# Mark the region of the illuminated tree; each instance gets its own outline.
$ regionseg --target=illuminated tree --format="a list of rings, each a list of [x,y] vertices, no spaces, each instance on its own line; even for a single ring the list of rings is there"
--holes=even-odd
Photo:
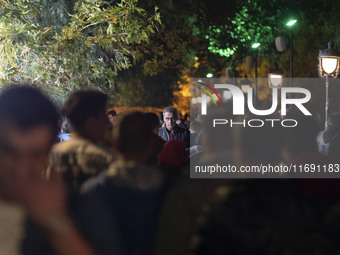
[[[251,0],[239,0],[237,3],[238,9],[233,16],[226,19],[225,24],[216,26],[210,24],[206,37],[209,41],[209,50],[212,52],[233,60],[237,65],[242,63],[244,57],[248,55],[253,55],[250,45],[254,42],[260,42],[261,46],[259,51],[259,55],[266,56],[272,59],[276,63],[281,56],[276,52],[275,45],[275,38],[278,36],[288,37],[289,31],[285,25],[288,19],[295,16],[299,21],[299,26],[295,29],[297,34],[300,38],[300,33],[305,33],[309,24],[314,24],[319,21],[320,14],[324,7],[324,1],[320,0],[311,2],[306,0],[301,1],[261,0],[249,1]],[[309,30],[308,33],[314,34],[314,31]]]
[[[0,81],[3,85],[6,81],[31,83],[46,88],[55,98],[62,97],[68,92],[76,88],[93,87],[108,91],[112,88],[117,71],[128,67],[130,63],[129,57],[135,56],[135,45],[149,40],[149,35],[155,32],[156,25],[161,23],[157,9],[149,13],[137,5],[137,0],[123,0],[115,2],[94,0],[76,1],[30,0],[1,0],[0,15]]]

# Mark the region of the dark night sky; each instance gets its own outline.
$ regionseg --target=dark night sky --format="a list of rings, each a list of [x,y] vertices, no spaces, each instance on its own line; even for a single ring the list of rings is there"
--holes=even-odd
[[[231,16],[235,13],[236,5],[236,1],[234,0],[203,0],[201,1],[205,4],[206,10],[207,20],[211,22],[211,24],[220,25],[225,25],[227,17]]]

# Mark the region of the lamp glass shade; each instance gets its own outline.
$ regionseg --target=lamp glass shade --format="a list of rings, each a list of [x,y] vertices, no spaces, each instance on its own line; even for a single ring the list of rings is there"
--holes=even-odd
[[[258,43],[253,43],[251,47],[255,49],[257,48],[262,44]]]
[[[285,24],[288,26],[292,26],[298,21],[296,20],[291,20]]]
[[[322,68],[327,74],[331,74],[332,73],[336,70],[337,66],[337,60],[338,62],[337,58],[328,57],[324,57],[323,59],[322,57],[322,63],[321,61],[322,67]]]
[[[244,93],[248,93],[248,88],[249,90],[250,86],[249,84],[242,84],[241,87],[242,92]]]
[[[272,86],[273,87],[280,87],[282,83],[283,77],[282,75],[278,74],[269,74],[269,77],[270,83]]]
[[[229,91],[224,91],[223,96],[224,98],[228,100],[229,99],[232,97],[232,93]]]

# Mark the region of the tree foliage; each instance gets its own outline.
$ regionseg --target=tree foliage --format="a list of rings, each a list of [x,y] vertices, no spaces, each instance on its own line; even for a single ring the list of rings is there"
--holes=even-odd
[[[158,28],[158,32],[150,35],[150,43],[143,43],[136,48],[136,52],[133,68],[119,72],[117,83],[117,88],[114,94],[114,102],[119,105],[136,106],[152,106],[161,107],[172,104],[173,97],[173,93],[177,88],[177,83],[183,72],[189,66],[194,64],[195,53],[194,50],[198,41],[196,36],[193,33],[193,23],[197,14],[198,5],[191,0],[171,0],[155,1],[147,0],[142,2],[142,7],[150,12],[155,5],[159,6],[159,11],[162,18],[162,23]]]
[[[121,105],[137,106],[138,105],[163,107],[173,103],[174,94],[178,89],[178,82],[186,75],[190,77],[200,77],[205,76],[207,72],[212,72],[216,73],[222,69],[224,65],[223,59],[215,54],[211,54],[207,49],[207,41],[203,38],[202,25],[207,17],[205,13],[208,7],[204,0],[144,0],[142,6],[143,8],[150,11],[154,5],[159,6],[159,11],[162,18],[162,23],[157,32],[150,36],[150,43],[142,43],[136,50],[135,64],[133,68],[119,72],[114,100],[116,104]],[[130,97],[124,96],[128,94],[135,95]],[[135,98],[139,96],[141,100]],[[128,87],[132,89],[125,89]],[[141,99],[148,99],[144,101]]]
[[[286,38],[287,46],[289,46],[289,28],[285,25],[288,20],[292,18],[298,19],[297,25],[292,30],[294,41],[308,38],[311,44],[316,45],[315,37],[319,38],[323,30],[323,24],[328,23],[323,15],[327,13],[325,7],[326,1],[321,0],[311,1],[304,0],[300,1],[288,0],[289,1],[275,0],[238,0],[237,3],[238,8],[233,16],[227,18],[224,25],[215,26],[211,25],[208,30],[206,37],[209,41],[209,51],[219,54],[233,60],[238,65],[242,62],[244,57],[248,55],[255,55],[254,51],[251,47],[252,43],[257,42],[262,43],[258,51],[259,55],[271,58],[272,62],[279,62],[280,57],[287,58],[287,53],[280,54],[276,51],[275,44],[275,37],[282,36]],[[296,51],[304,48],[294,47]]]
[[[255,51],[251,49],[251,44],[256,41],[262,43],[258,50],[258,77],[266,77],[270,69],[277,65],[283,72],[285,77],[290,77],[290,53],[289,49],[290,31],[293,38],[293,78],[318,78],[318,56],[319,50],[327,48],[328,41],[333,39],[335,48],[340,50],[340,36],[337,32],[340,27],[340,15],[336,10],[340,8],[340,3],[334,0],[298,1],[290,0],[286,1],[278,0],[237,0],[238,10],[226,20],[224,24],[216,25],[211,24],[208,28],[206,37],[209,41],[209,50],[214,53],[225,56],[238,72],[239,77],[254,77],[254,65],[250,68],[246,65],[245,56],[250,55],[255,56]],[[320,123],[324,120],[325,86],[309,86],[309,90],[313,96],[309,108],[315,117],[319,119]],[[340,93],[340,87],[331,81],[329,99],[329,112],[339,111],[340,107],[337,99]],[[262,104],[270,101],[268,86],[264,83],[258,85],[258,95]],[[278,36],[283,36],[286,40],[287,50],[283,52],[277,52],[274,38]],[[299,20],[294,27],[288,28],[285,24],[291,17]],[[295,82],[292,86],[299,86]]]
[[[63,97],[67,92],[77,88],[94,87],[104,90],[111,90],[114,82],[113,76],[117,75],[117,71],[128,67],[130,63],[130,57],[135,58],[135,45],[149,40],[149,36],[157,30],[157,25],[161,23],[159,14],[156,7],[149,13],[139,6],[136,0],[107,1],[93,0],[74,1],[70,0],[55,1],[51,0],[1,0],[0,15],[0,81],[3,85],[6,81],[31,83],[45,88],[56,97]]]

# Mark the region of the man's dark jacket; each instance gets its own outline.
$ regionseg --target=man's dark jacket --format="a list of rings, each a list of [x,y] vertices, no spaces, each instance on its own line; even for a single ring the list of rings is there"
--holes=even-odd
[[[178,125],[177,125],[175,129],[172,134],[172,140],[176,140],[175,139],[184,141],[186,145],[186,149],[190,147],[190,134],[189,130]],[[164,125],[160,128],[158,133],[161,138],[166,141],[169,141],[170,139],[170,135],[166,128],[165,124],[162,124]]]

